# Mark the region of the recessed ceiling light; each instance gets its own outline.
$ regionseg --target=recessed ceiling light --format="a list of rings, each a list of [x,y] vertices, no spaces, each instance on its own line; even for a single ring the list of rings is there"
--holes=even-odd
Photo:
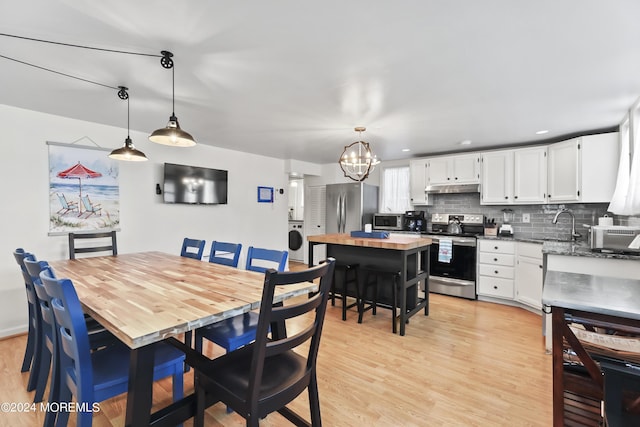
[[[534,133],[538,134],[536,135],[541,135],[545,134],[549,132],[549,130],[540,130]]]
[[[469,145],[473,142],[470,140],[464,140],[460,142],[460,145]]]
[[[408,152],[411,150],[408,148],[404,148],[400,151],[404,152]]]

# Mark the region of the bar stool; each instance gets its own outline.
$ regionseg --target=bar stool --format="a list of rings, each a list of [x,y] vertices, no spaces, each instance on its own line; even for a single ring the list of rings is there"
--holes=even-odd
[[[330,291],[329,297],[331,300],[331,305],[335,307],[335,300],[336,294],[340,295],[342,303],[342,320],[346,322],[346,311],[350,308],[355,307],[359,307],[360,294],[359,291],[359,280],[358,276],[359,264],[355,263],[337,263],[336,261],[333,280]],[[356,294],[356,301],[348,305],[347,304],[347,297],[349,285],[353,283]],[[341,290],[336,288],[336,279],[340,273],[343,278]]]
[[[606,359],[600,361],[602,371],[604,375],[604,403],[607,425],[624,427],[640,425],[640,373],[637,365],[626,363],[622,361],[611,359]],[[628,395],[633,398],[623,400],[623,395]]]
[[[377,267],[367,266],[362,269],[365,279],[363,283],[363,287],[360,293],[361,297],[359,301],[358,311],[359,311],[358,323],[362,323],[364,311],[371,310],[373,315],[376,315],[378,303],[378,284],[380,279],[386,279],[390,281],[392,285],[392,302],[390,308],[392,312],[392,332],[397,333],[396,321],[398,316],[397,314],[398,298],[398,288],[399,280],[401,276],[401,272],[396,270],[382,269]],[[373,297],[369,306],[364,306],[368,288],[373,288]]]

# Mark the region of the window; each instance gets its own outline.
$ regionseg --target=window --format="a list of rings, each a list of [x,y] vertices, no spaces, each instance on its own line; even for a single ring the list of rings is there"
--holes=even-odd
[[[381,207],[380,212],[387,213],[403,213],[408,210],[412,209],[410,202],[410,170],[407,165],[402,167],[392,167],[384,169],[382,179],[382,188]]]

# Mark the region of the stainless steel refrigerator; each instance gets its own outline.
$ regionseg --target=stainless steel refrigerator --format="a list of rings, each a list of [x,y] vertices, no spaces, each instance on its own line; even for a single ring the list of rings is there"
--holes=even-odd
[[[326,185],[326,233],[349,233],[355,230],[364,230],[364,224],[372,223],[373,215],[378,209],[378,186],[361,183],[347,183],[345,184],[334,184]]]

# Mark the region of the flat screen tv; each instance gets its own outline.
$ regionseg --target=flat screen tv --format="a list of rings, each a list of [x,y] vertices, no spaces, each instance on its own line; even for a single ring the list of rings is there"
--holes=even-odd
[[[163,199],[165,203],[200,204],[210,205],[215,204],[227,204],[228,176],[228,171],[224,170],[166,163],[164,165],[164,180]]]

